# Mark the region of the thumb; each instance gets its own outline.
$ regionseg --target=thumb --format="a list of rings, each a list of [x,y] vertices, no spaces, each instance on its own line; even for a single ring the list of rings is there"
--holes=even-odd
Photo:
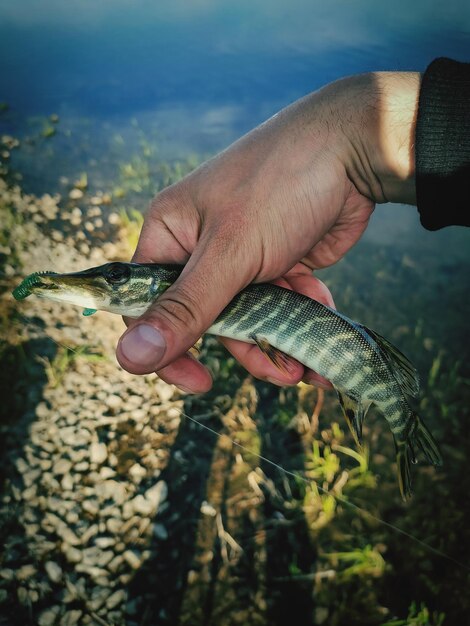
[[[134,374],[146,374],[167,366],[184,353],[194,344],[213,322],[223,309],[237,293],[253,279],[247,266],[244,271],[242,266],[248,264],[240,259],[240,248],[234,253],[234,243],[237,239],[232,228],[224,228],[224,232],[213,232],[202,235],[180,277],[155,302],[146,313],[137,320],[133,320],[119,342],[116,353],[119,362],[123,368]]]

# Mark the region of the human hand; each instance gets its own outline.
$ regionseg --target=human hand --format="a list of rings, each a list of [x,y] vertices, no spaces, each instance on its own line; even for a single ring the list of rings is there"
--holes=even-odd
[[[331,296],[325,286],[310,274],[312,269],[328,266],[340,259],[360,237],[366,227],[376,201],[407,199],[413,186],[411,158],[402,145],[410,129],[390,134],[384,122],[390,115],[390,104],[395,124],[398,105],[403,99],[382,75],[366,75],[332,84],[288,107],[179,182],[158,194],[147,214],[134,258],[136,262],[186,263],[181,276],[140,319],[131,321],[118,346],[117,357],[122,366],[132,373],[141,374],[156,371],[161,378],[186,390],[201,392],[210,388],[211,378],[206,369],[186,352],[210,325],[235,294],[251,282],[275,281],[331,305]],[[257,347],[225,339],[224,344],[253,375],[283,384],[293,384],[303,379],[328,384],[292,359],[288,373],[281,373],[263,356]],[[377,106],[389,89],[384,112]],[[386,136],[381,145],[377,137]]]

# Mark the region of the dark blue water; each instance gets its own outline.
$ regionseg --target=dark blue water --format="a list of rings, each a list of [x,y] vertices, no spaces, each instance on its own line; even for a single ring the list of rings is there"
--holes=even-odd
[[[112,2],[45,0],[0,0],[0,100],[10,104],[9,124],[21,130],[29,117],[59,113],[64,126],[76,127],[79,119],[98,131],[106,122],[115,131],[124,128],[135,117],[144,128],[157,127],[169,142],[193,151],[216,150],[296,98],[342,75],[372,70],[423,70],[432,57],[446,55],[464,60],[470,56],[470,5],[466,0],[398,2],[292,0],[288,2],[276,0],[252,1],[116,0]]]

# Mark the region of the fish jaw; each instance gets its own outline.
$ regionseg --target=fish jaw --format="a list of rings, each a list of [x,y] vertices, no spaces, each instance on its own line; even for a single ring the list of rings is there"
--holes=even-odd
[[[61,274],[53,272],[39,272],[29,275],[13,292],[13,296],[18,300],[22,300],[32,295],[42,298],[71,304],[87,308],[92,308],[105,310],[110,298],[104,289],[92,278],[85,278],[72,274]]]
[[[72,304],[87,309],[102,310],[130,317],[139,317],[150,307],[153,302],[179,275],[181,268],[174,266],[159,266],[152,264],[136,264],[115,262],[73,273],[61,274],[54,272],[37,272],[28,276],[13,292],[13,296],[19,301],[33,294],[42,298]]]

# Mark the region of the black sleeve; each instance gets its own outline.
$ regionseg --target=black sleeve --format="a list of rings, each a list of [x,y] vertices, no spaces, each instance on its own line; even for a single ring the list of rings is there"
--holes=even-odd
[[[423,226],[430,230],[436,230],[449,225],[463,225],[470,226],[470,63],[462,63],[445,58],[438,58],[431,63],[424,73],[420,90],[416,129],[415,153],[416,157],[416,184],[417,204]]]

